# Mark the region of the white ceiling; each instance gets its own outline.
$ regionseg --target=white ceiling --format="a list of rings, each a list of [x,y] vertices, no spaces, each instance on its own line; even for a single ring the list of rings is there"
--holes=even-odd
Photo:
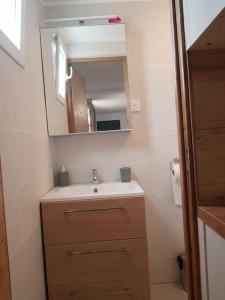
[[[60,28],[59,30],[62,36],[63,40],[65,44],[90,43],[113,42],[117,41],[118,42],[124,42],[126,39],[124,25],[122,24],[119,24],[111,26],[107,25],[103,25],[99,26],[100,25],[90,26],[68,27]]]
[[[143,1],[150,2],[153,0],[40,0],[43,6],[51,6],[66,5],[83,4],[101,3],[106,3],[123,2],[141,2]]]

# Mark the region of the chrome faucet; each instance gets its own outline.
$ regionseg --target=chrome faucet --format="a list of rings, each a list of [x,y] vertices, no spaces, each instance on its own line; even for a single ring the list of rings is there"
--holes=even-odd
[[[99,182],[98,177],[98,173],[97,169],[92,169],[92,183],[94,184],[98,184]]]

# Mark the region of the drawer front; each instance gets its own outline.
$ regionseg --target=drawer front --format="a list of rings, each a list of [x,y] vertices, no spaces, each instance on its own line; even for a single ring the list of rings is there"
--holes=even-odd
[[[121,239],[145,237],[146,236],[145,211],[145,204],[143,196],[138,198],[127,198],[115,199],[83,201],[76,202],[72,201],[56,203],[46,203],[42,204],[42,213],[43,225],[45,244],[59,244],[79,242],[99,241]]]
[[[11,293],[10,280],[9,267],[8,258],[7,245],[6,240],[3,240],[0,244],[0,259],[1,257],[0,264],[0,299],[9,300],[11,299]]]
[[[140,300],[150,300],[150,296],[149,281],[125,281],[123,282],[119,282],[99,284],[73,286],[59,287],[61,286],[55,287],[49,287],[49,300],[74,300],[78,299],[83,300]]]
[[[140,239],[138,240],[121,240],[119,241],[83,243],[63,245],[50,245],[46,247],[46,257],[48,285],[70,285],[84,283],[104,282],[108,281],[125,280],[148,279],[148,271],[147,250],[146,239]]]

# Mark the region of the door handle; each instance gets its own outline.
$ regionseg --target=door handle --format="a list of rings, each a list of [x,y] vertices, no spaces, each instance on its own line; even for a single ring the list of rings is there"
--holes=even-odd
[[[126,247],[124,247],[119,249],[105,250],[96,250],[83,252],[79,251],[68,251],[67,254],[69,256],[87,255],[93,255],[107,253],[125,252],[128,252],[128,248]]]
[[[94,212],[103,211],[118,210],[122,210],[125,208],[122,205],[117,207],[103,208],[90,209],[74,210],[64,210],[64,214],[77,213],[81,213]]]
[[[98,292],[94,292],[87,294],[78,294],[74,292],[72,292],[71,291],[70,296],[81,297],[85,297],[102,296],[119,295],[127,295],[131,294],[131,292],[129,288],[124,288],[126,289],[115,291],[110,291]]]

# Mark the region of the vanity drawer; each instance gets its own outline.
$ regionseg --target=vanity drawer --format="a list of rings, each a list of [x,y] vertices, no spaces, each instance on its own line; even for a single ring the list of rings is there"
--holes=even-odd
[[[102,242],[83,243],[60,245],[50,245],[46,247],[46,263],[48,272],[47,277],[49,286],[54,285],[69,285],[85,283],[103,282],[121,280],[125,280],[148,279],[148,271],[147,250],[146,239],[138,239],[136,240],[126,240]]]
[[[118,282],[99,284],[94,284],[70,286],[55,286],[49,288],[49,300],[74,300],[78,299],[87,300],[144,300],[150,300],[150,296],[149,281],[125,281],[123,282]]]
[[[73,201],[68,201],[56,203],[42,203],[42,209],[43,227],[45,244],[59,244],[79,242],[99,241],[121,239],[145,237],[146,235],[145,206],[144,197],[138,197],[134,198],[120,198],[103,200]]]

